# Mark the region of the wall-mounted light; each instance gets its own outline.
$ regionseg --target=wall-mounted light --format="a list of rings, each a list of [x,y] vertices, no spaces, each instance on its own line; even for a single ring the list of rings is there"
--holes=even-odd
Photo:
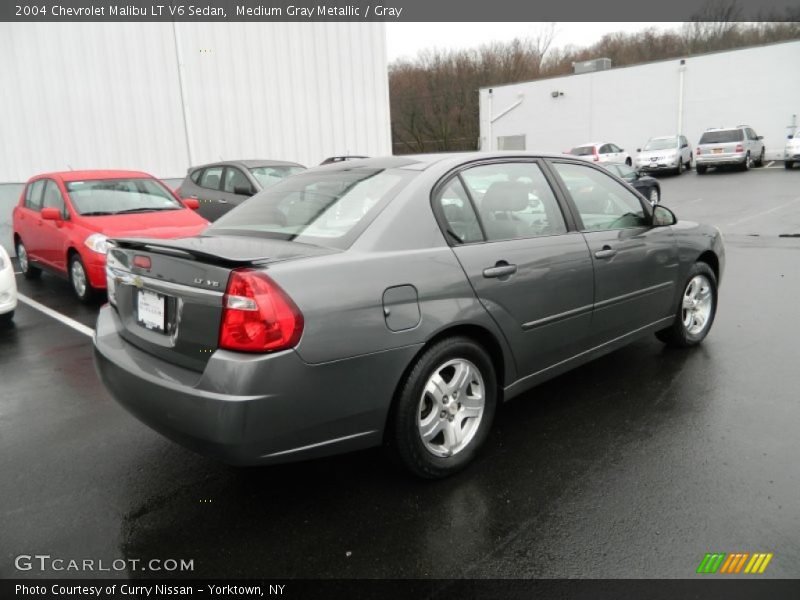
[[[553,98],[557,98],[561,96],[564,96],[564,92],[556,90],[555,90],[551,92],[551,97]]]

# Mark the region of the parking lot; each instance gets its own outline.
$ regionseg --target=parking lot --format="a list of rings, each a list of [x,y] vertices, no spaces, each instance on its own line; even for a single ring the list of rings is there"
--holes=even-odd
[[[22,299],[12,328],[0,332],[0,488],[3,492],[0,576],[39,577],[41,571],[16,572],[13,558],[21,553],[99,559],[194,559],[194,577],[308,577],[425,578],[508,577],[691,578],[705,552],[770,552],[775,555],[764,577],[800,577],[800,465],[797,342],[800,336],[797,302],[800,292],[800,173],[775,164],[748,172],[715,172],[661,177],[662,201],[682,218],[716,224],[725,234],[727,259],[716,323],[706,342],[691,351],[668,350],[654,338],[641,341],[551,381],[500,408],[486,447],[475,464],[451,479],[422,483],[389,465],[379,450],[269,468],[234,468],[194,454],[160,437],[113,402],[94,374],[90,336],[98,305],[84,306],[73,299],[68,283],[45,274],[39,281],[17,280]],[[160,576],[123,571],[101,576]]]

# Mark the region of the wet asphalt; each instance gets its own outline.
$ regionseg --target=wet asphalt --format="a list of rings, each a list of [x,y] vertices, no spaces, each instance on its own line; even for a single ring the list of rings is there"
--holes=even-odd
[[[798,300],[800,296],[800,237],[778,237],[800,233],[800,172],[773,168],[741,173],[688,174],[661,178],[663,203],[682,217],[718,224],[726,235],[727,261],[715,326],[703,346],[687,351],[670,350],[649,337],[545,384],[500,408],[485,450],[469,469],[443,482],[420,482],[389,465],[379,449],[315,461],[264,468],[234,468],[194,454],[166,440],[130,416],[109,397],[94,374],[90,338],[21,303],[13,327],[0,333],[0,577],[81,576],[77,573],[14,569],[16,555],[42,553],[69,559],[194,559],[193,577],[344,577],[399,578],[507,577],[692,578],[705,552],[774,552],[765,577],[800,577],[800,368]],[[67,284],[47,275],[37,282],[19,280],[20,292],[91,327],[99,305],[84,307],[72,299]],[[100,576],[153,577],[161,573],[122,570]]]

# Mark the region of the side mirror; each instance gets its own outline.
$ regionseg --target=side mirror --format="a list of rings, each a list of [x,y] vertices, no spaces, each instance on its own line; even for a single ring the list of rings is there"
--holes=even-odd
[[[234,186],[234,194],[239,195],[247,196],[251,196],[255,193],[253,189],[249,186]]]
[[[791,134],[790,133],[787,137],[787,139],[791,139],[789,140],[793,139],[794,136]]]
[[[641,148],[637,148],[636,152],[638,153],[641,152]]]
[[[56,208],[52,207],[46,207],[41,210],[41,218],[45,220],[59,221],[63,221],[63,216],[60,210]]]
[[[677,223],[677,219],[674,213],[669,209],[661,205],[655,205],[653,213],[653,227],[671,226]]]
[[[188,208],[194,210],[198,210],[200,205],[199,200],[195,198],[187,198],[182,200],[183,204]]]

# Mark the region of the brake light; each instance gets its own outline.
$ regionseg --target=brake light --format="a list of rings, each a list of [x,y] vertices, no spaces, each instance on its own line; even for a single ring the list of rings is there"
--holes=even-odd
[[[696,153],[697,155],[701,155],[702,154],[701,149],[702,148],[698,147],[696,149]]]
[[[738,144],[735,149],[736,152],[743,152],[744,150],[744,148],[742,144]]]
[[[286,349],[296,345],[302,334],[304,323],[302,313],[280,287],[265,274],[251,269],[235,269],[231,273],[223,300],[223,311],[219,339],[219,348],[247,352],[271,352]]]
[[[593,161],[599,161],[599,156],[597,150],[597,148],[594,148],[593,151]]]

